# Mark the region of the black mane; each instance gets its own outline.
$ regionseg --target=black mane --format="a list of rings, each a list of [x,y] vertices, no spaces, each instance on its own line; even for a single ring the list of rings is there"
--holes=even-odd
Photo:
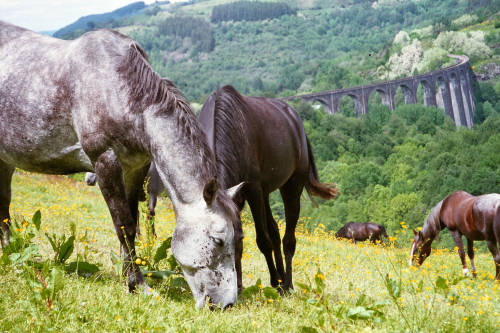
[[[219,167],[218,174],[222,177],[221,181],[232,185],[239,182],[238,168],[236,166],[246,159],[246,155],[243,148],[247,146],[247,140],[244,113],[248,112],[249,108],[242,95],[232,86],[224,86],[217,91],[215,95],[214,114],[214,150],[217,166]],[[226,184],[221,185],[226,186]]]

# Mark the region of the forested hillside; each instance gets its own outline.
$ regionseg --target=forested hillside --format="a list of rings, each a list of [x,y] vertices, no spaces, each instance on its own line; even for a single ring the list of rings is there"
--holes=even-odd
[[[308,136],[311,140],[322,180],[337,183],[342,195],[334,201],[324,202],[316,209],[304,197],[302,214],[311,228],[321,223],[333,231],[348,221],[372,221],[386,225],[390,234],[399,233],[401,240],[409,237],[408,227],[420,226],[431,207],[449,193],[461,189],[477,194],[500,191],[500,172],[499,166],[500,136],[497,130],[500,124],[500,85],[494,71],[500,73],[500,0],[430,0],[408,1],[388,0],[372,1],[350,0],[296,0],[259,2],[220,0],[207,0],[178,5],[168,4],[154,4],[146,8],[138,15],[102,23],[102,27],[113,27],[137,40],[147,52],[155,70],[175,81],[192,102],[202,103],[208,94],[224,84],[232,84],[244,94],[274,97],[341,88],[372,82],[408,76],[433,70],[454,63],[447,55],[451,53],[468,55],[475,73],[490,80],[477,83],[475,89],[475,127],[471,130],[456,128],[440,109],[426,108],[422,105],[404,105],[400,90],[396,96],[397,108],[392,113],[374,97],[370,99],[370,114],[365,118],[355,119],[352,101],[348,98],[342,99],[340,115],[329,115],[302,102],[295,105],[303,118]],[[279,197],[276,193],[272,198],[275,214],[284,217]],[[421,91],[417,101],[422,102]]]

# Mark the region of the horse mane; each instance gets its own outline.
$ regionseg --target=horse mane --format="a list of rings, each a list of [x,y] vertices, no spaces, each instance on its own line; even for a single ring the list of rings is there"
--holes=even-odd
[[[133,42],[129,45],[126,55],[121,60],[117,67],[118,72],[124,80],[125,84],[123,88],[127,90],[129,98],[128,103],[131,112],[142,112],[151,105],[159,105],[157,115],[173,115],[177,121],[177,126],[192,147],[198,151],[201,162],[201,168],[199,171],[204,179],[209,179],[215,176],[216,170],[216,166],[214,156],[207,143],[205,136],[189,103],[185,97],[172,81],[161,77],[153,70],[143,49],[137,43]]]
[[[433,207],[426,220],[422,228],[422,234],[427,238],[431,238],[431,240],[437,239],[439,242],[439,233],[441,232],[441,228],[440,213],[443,200],[437,204]]]
[[[245,159],[245,154],[244,149],[247,145],[247,138],[244,133],[246,133],[245,126],[244,114],[250,108],[242,96],[233,86],[225,86],[216,91],[215,95],[214,112],[214,150],[217,166],[222,167],[223,170],[219,169],[219,175],[225,172],[226,179],[221,180],[228,184],[222,184],[225,186],[230,183],[234,185],[233,183],[239,182],[239,176],[236,172],[238,163]]]

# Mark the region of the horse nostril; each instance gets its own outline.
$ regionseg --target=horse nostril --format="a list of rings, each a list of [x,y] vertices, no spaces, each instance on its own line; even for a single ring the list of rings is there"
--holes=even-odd
[[[229,304],[225,305],[224,310],[228,309],[234,306],[234,303],[227,303]]]

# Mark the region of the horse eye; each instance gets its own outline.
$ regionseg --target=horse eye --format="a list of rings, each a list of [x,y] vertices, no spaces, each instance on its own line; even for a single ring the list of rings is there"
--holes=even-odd
[[[211,237],[215,244],[219,246],[223,246],[224,244],[224,240],[220,238],[215,237]]]

